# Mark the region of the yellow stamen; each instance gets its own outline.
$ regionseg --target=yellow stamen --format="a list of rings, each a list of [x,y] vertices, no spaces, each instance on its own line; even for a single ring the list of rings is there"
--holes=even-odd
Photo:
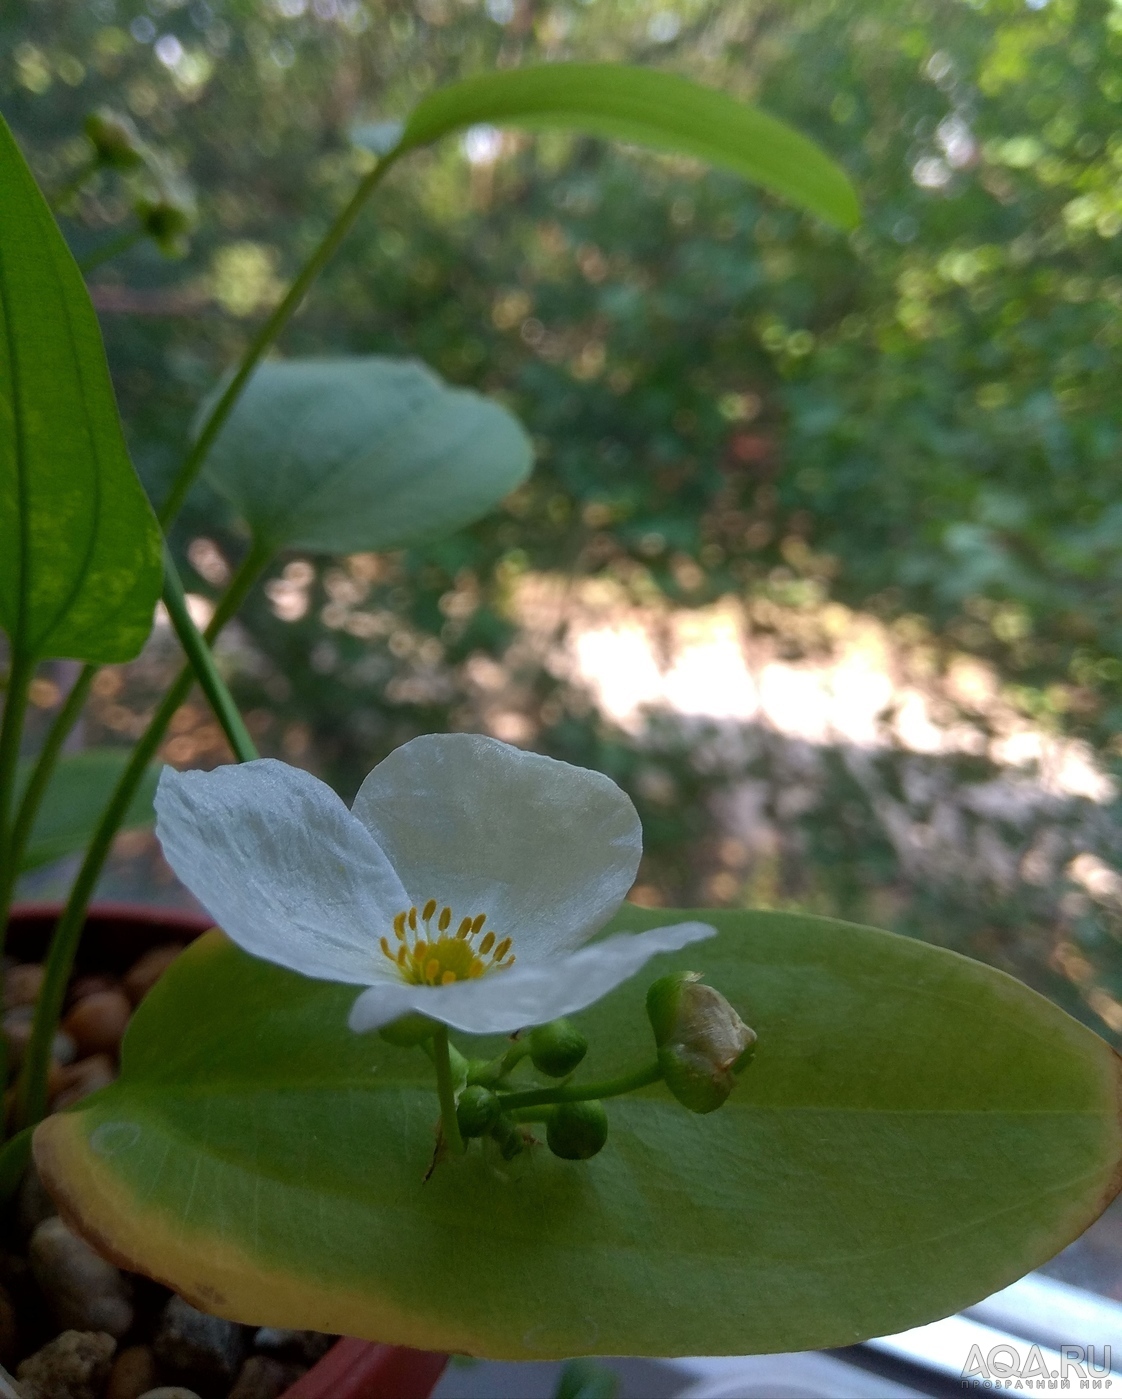
[[[451,906],[429,899],[419,908],[415,905],[397,914],[392,921],[396,944],[384,935],[378,939],[382,954],[393,964],[402,981],[414,985],[442,986],[475,979],[513,963],[513,955],[505,962],[513,941],[508,935],[496,946],[497,933],[486,928],[488,919],[485,913],[456,920]],[[431,926],[436,916],[436,928]]]

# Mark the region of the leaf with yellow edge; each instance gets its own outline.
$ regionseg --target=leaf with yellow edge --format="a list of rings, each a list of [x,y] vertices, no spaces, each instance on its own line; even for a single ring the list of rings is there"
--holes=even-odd
[[[246,955],[213,932],[180,958],[139,1009],[126,1040],[120,1082],[38,1127],[34,1147],[40,1171],[68,1218],[112,1258],[164,1281],[204,1308],[245,1323],[313,1328],[424,1348],[512,1358],[613,1354],[745,1353],[839,1346],[918,1325],[971,1304],[1043,1262],[1091,1223],[1119,1188],[1118,1058],[1099,1038],[1010,977],[944,950],[863,927],[790,914],[705,911],[717,938],[652,962],[646,972],[576,1018],[593,1046],[575,1081],[620,1073],[653,1057],[642,1001],[649,981],[673,969],[695,968],[726,995],[760,1035],[756,1059],[723,1109],[701,1118],[686,1112],[660,1085],[609,1103],[608,1145],[590,1162],[565,1162],[536,1147],[518,1178],[501,1179],[474,1146],[465,1158],[441,1163],[426,1184],[438,1108],[425,1057],[345,1029],[354,989],[305,979]],[[626,908],[614,926],[634,930],[690,915]],[[503,1043],[459,1039],[462,1050],[489,1054]]]

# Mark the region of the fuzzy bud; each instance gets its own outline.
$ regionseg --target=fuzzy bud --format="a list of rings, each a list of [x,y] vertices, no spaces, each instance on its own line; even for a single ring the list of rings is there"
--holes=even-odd
[[[597,1100],[557,1104],[547,1123],[547,1144],[554,1155],[569,1160],[585,1160],[597,1154],[604,1146],[608,1132],[608,1118],[602,1103]]]
[[[532,1029],[529,1036],[531,1062],[538,1071],[552,1077],[561,1078],[572,1072],[584,1058],[588,1048],[587,1038],[568,1020],[561,1018]]]
[[[742,1021],[728,1001],[713,988],[702,983],[698,973],[675,973],[659,979],[647,991],[646,1006],[658,1050],[658,1060],[665,1082],[678,1101],[695,1113],[706,1113],[721,1107],[735,1086],[736,1074],[749,1062],[756,1040],[756,1034]]]

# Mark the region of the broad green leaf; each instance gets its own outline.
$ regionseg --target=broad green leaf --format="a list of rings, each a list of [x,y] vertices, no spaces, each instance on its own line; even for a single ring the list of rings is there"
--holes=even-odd
[[[9,131],[0,118],[0,623],[19,652],[33,658],[64,657],[99,663],[126,661],[137,654],[149,633],[161,585],[160,536],[153,513],[129,459],[121,431],[96,317],[81,275]]]
[[[673,968],[694,968],[727,994],[760,1035],[756,1060],[721,1111],[693,1117],[659,1086],[611,1103],[608,1145],[589,1163],[563,1162],[537,1147],[521,1177],[502,1180],[478,1152],[438,1166],[426,1184],[437,1106],[427,1060],[344,1028],[354,989],[309,980],[252,959],[212,932],[180,959],[134,1018],[119,1083],[38,1128],[34,1153],[51,1191],[90,1238],[129,1267],[157,1276],[205,1308],[246,1323],[309,1327],[426,1348],[497,1357],[755,1352],[838,1346],[923,1323],[971,1304],[1046,1260],[1096,1218],[1119,1187],[1118,1060],[1107,1044],[1011,977],[941,949],[855,925],[778,913],[707,912],[721,936],[651,963],[644,974],[577,1018],[593,1047],[576,1081],[642,1065],[653,1051],[642,1002],[649,981]],[[682,915],[628,908],[616,924],[638,930]]]
[[[255,372],[209,454],[205,471],[212,483],[229,498],[259,541],[275,549],[290,546],[330,553],[402,547],[441,536],[481,517],[527,477],[533,461],[528,437],[515,418],[496,403],[473,392],[450,388],[418,361],[373,357],[364,358],[269,361]]]
[[[61,757],[45,792],[20,867],[22,871],[33,869],[83,848],[95,829],[110,795],[127,763],[129,751],[117,749],[92,749]],[[152,824],[155,818],[152,804],[159,773],[158,765],[148,771],[129,809],[120,829],[129,829]],[[17,800],[30,776],[32,763],[22,763],[17,780]]]
[[[454,130],[482,122],[531,129],[560,128],[613,138],[688,156],[735,171],[844,229],[856,224],[860,215],[856,194],[845,173],[812,142],[782,122],[719,91],[699,85],[683,77],[654,69],[612,64],[559,63],[487,73],[438,90],[423,100],[409,116],[399,143],[402,151],[425,145]]]

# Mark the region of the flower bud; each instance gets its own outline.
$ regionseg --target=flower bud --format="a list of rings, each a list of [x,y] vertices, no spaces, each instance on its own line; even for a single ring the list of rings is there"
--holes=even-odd
[[[85,120],[85,131],[93,146],[99,164],[121,170],[136,168],[143,163],[145,156],[145,147],[134,125],[128,117],[106,108],[101,108],[90,113]]]
[[[735,1076],[749,1061],[757,1037],[720,993],[701,982],[699,973],[675,973],[659,979],[647,991],[646,1006],[658,1049],[658,1062],[668,1088],[681,1103],[695,1113],[707,1113],[721,1106],[735,1087]]]
[[[583,1059],[588,1049],[588,1042],[582,1033],[566,1019],[561,1018],[535,1028],[529,1032],[530,1056],[535,1069],[552,1077],[564,1077],[575,1069]]]
[[[135,203],[135,212],[145,232],[165,255],[172,256],[182,255],[186,250],[186,236],[194,227],[197,216],[194,199],[190,191],[177,183],[168,182],[154,195],[141,196]]]
[[[457,1106],[457,1120],[462,1135],[465,1139],[484,1136],[496,1125],[501,1112],[501,1105],[497,1096],[485,1087],[469,1084],[460,1096]]]
[[[608,1118],[602,1103],[598,1100],[557,1104],[547,1123],[547,1143],[552,1153],[566,1160],[584,1160],[596,1155],[604,1146],[608,1132]]]
[[[438,1028],[438,1023],[417,1012],[410,1012],[389,1024],[384,1026],[378,1031],[380,1038],[394,1046],[405,1048],[415,1047],[431,1037]]]
[[[501,1114],[496,1121],[490,1131],[490,1137],[496,1143],[502,1160],[509,1162],[524,1151],[527,1146],[526,1138],[519,1127],[509,1115]]]

